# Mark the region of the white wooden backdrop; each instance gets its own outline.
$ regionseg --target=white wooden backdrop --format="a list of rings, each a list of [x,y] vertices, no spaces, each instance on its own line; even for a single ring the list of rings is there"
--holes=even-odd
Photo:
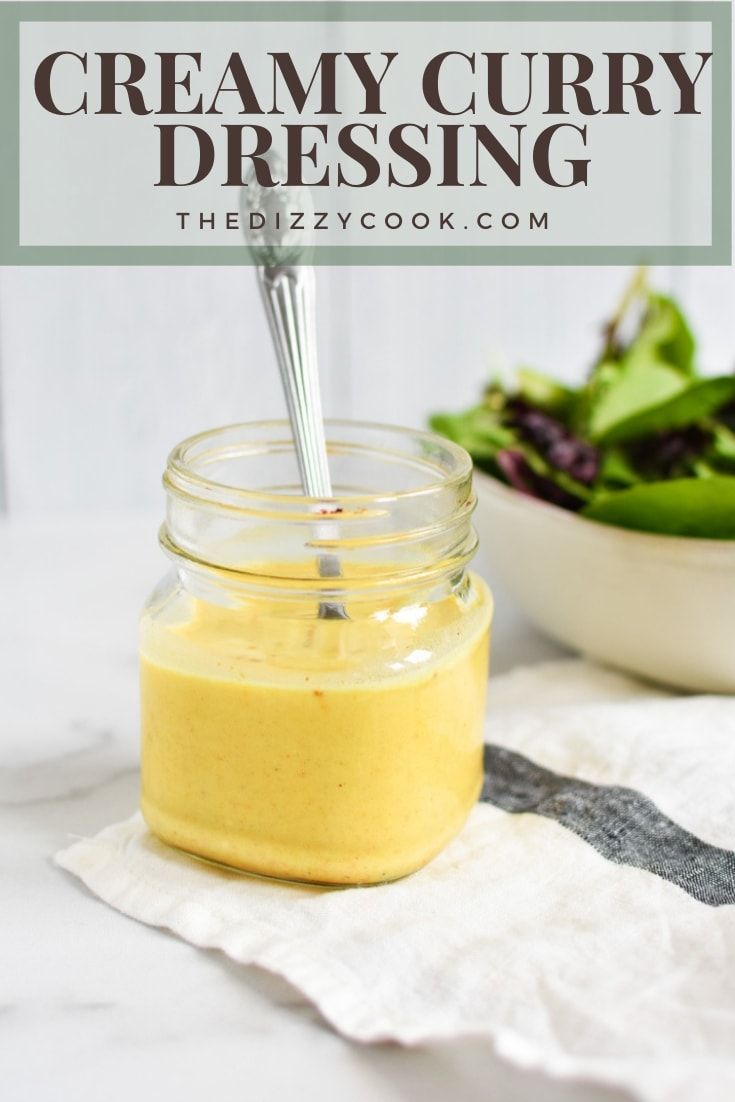
[[[160,476],[170,445],[191,432],[232,421],[283,415],[275,364],[251,269],[9,268],[0,271],[0,384],[3,508],[14,515],[69,510],[149,507],[161,502]],[[337,268],[318,272],[319,330],[325,408],[328,414],[420,426],[431,410],[469,405],[492,370],[520,363],[536,365],[569,380],[580,379],[597,347],[599,326],[629,276],[625,269]],[[709,371],[731,370],[735,361],[735,272],[722,269],[657,269],[656,283],[681,297],[699,334],[702,365]]]
[[[283,415],[283,408],[274,361],[252,271],[232,269],[30,268],[0,270],[0,511],[28,515],[64,510],[125,509],[161,505],[160,476],[170,445],[191,432],[232,421]],[[325,410],[330,414],[421,426],[431,410],[469,405],[492,370],[527,362],[572,381],[581,378],[597,348],[599,327],[629,275],[617,268],[341,268],[318,272],[320,346]],[[735,270],[690,268],[655,271],[656,283],[680,296],[699,335],[702,366],[710,372],[732,369],[735,358]]]

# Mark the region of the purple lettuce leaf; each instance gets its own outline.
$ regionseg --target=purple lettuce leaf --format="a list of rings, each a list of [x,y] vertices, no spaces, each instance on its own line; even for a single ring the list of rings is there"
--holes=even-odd
[[[501,472],[512,487],[525,494],[569,510],[577,511],[582,508],[585,502],[564,489],[551,479],[535,471],[523,453],[514,449],[502,449],[497,453],[496,462]]]
[[[637,469],[649,478],[664,479],[686,474],[691,464],[701,457],[712,441],[712,433],[696,425],[692,425],[681,429],[672,429],[658,432],[631,443],[628,447],[630,457]]]
[[[590,486],[597,480],[600,464],[600,455],[597,448],[575,436],[562,422],[516,398],[508,404],[508,423],[516,429],[523,440],[534,446],[549,464],[583,485]]]

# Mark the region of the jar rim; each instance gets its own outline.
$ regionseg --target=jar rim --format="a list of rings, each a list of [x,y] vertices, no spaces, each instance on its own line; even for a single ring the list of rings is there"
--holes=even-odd
[[[235,423],[206,430],[189,436],[176,445],[169,454],[163,481],[166,489],[178,495],[229,509],[275,506],[302,506],[309,511],[326,501],[342,503],[359,509],[369,505],[387,505],[425,496],[438,491],[445,491],[472,478],[472,460],[464,448],[452,441],[429,431],[368,421],[341,419],[325,419],[328,450],[341,449],[370,450],[369,445],[333,437],[339,430],[391,437],[397,441],[425,447],[426,455],[421,465],[435,476],[413,488],[393,491],[335,493],[329,498],[275,490],[251,489],[212,478],[195,469],[194,461],[230,458],[238,454],[242,456],[264,454],[275,447],[293,451],[294,446],[289,422],[283,418]],[[251,440],[217,448],[207,447],[239,433],[251,435]],[[429,460],[429,455],[440,450],[445,458],[445,466]],[[410,455],[396,452],[394,458],[408,460]]]
[[[335,491],[331,498],[312,498],[293,491],[299,480],[293,437],[286,419],[237,424],[209,430],[187,438],[172,450],[163,482],[167,492],[167,517],[160,541],[165,552],[189,569],[224,569],[243,578],[257,576],[266,585],[263,563],[278,561],[279,571],[268,576],[304,585],[301,563],[331,554],[339,558],[340,574],[309,578],[309,588],[325,592],[360,586],[366,560],[391,585],[414,579],[454,575],[469,561],[477,545],[471,519],[476,502],[472,481],[472,462],[466,451],[452,442],[429,432],[365,422],[329,420],[326,427]]]

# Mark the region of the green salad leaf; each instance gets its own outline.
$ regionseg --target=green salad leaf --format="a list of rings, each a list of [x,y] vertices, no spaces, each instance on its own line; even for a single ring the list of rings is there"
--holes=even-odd
[[[686,378],[695,374],[695,339],[679,306],[670,297],[649,292],[644,316],[638,333],[628,352],[629,362],[656,360],[668,364]]]
[[[643,531],[711,539],[735,539],[735,477],[713,476],[703,478],[691,478],[645,483],[620,491],[601,495],[584,507],[582,515],[602,523]]]
[[[483,405],[479,405],[461,414],[435,414],[430,419],[430,426],[433,430],[461,445],[478,461],[494,459],[499,449],[511,446],[515,440],[513,432],[502,424],[498,417]]]
[[[686,383],[677,370],[665,363],[655,360],[634,359],[623,363],[615,378],[596,401],[590,413],[588,430],[592,441],[614,440],[616,429],[649,410],[659,406],[686,389]]]
[[[559,383],[548,376],[529,368],[525,367],[516,370],[516,379],[519,395],[531,405],[537,408],[559,416],[563,416],[571,411],[575,401],[575,391]]]
[[[716,424],[713,429],[712,451],[715,457],[727,465],[732,464],[735,469],[735,433],[724,425]]]
[[[640,476],[623,450],[618,448],[611,448],[602,455],[600,470],[600,479],[601,483],[612,488],[635,485],[640,482]]]
[[[735,375],[696,380],[675,389],[672,395],[613,422],[592,436],[599,442],[617,443],[654,433],[683,427],[705,420],[735,396]]]
[[[465,447],[481,469],[523,492],[602,523],[653,532],[735,540],[735,373],[703,378],[696,370],[694,337],[681,308],[670,298],[649,289],[642,269],[636,273],[616,311],[604,327],[601,351],[582,385],[573,389],[532,368],[520,368],[513,387],[491,382],[479,403],[461,413],[436,413],[431,419],[431,427]]]

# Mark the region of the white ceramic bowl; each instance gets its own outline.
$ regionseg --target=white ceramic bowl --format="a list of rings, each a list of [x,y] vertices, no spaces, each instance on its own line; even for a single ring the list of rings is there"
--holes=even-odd
[[[481,472],[474,473],[478,500],[476,526],[492,576],[511,594],[527,617],[548,635],[588,655],[636,674],[684,689],[708,692],[735,692],[735,541],[705,540],[649,534],[599,524],[517,492]]]

